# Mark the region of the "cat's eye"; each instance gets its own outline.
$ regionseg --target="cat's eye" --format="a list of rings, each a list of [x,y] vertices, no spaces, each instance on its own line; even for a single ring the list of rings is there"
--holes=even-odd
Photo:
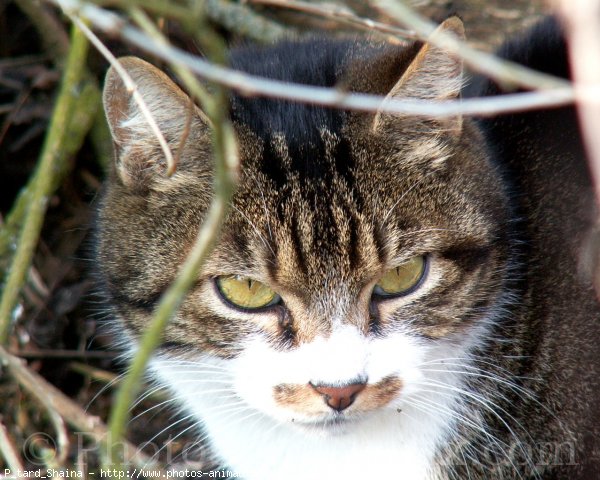
[[[426,260],[424,256],[414,256],[406,262],[386,272],[375,286],[373,292],[376,295],[382,297],[390,297],[402,295],[408,293],[418,286],[424,276],[426,268]]]
[[[216,278],[216,285],[221,296],[228,302],[236,307],[247,310],[255,310],[264,308],[276,304],[280,301],[280,297],[276,293],[263,283],[249,278],[236,275],[221,276]]]

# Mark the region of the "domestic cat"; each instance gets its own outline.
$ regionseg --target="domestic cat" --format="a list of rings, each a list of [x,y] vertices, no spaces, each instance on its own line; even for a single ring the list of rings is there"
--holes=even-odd
[[[599,479],[599,372],[597,355],[600,315],[588,262],[596,218],[592,189],[574,110],[566,108],[494,117],[478,121],[460,116],[442,120],[374,112],[350,112],[282,101],[232,95],[230,112],[238,140],[241,162],[240,181],[220,239],[170,326],[150,366],[153,373],[198,421],[216,457],[235,473],[249,480],[330,478],[455,479]],[[105,81],[104,102],[117,157],[100,204],[97,229],[98,279],[120,332],[132,350],[163,292],[174,279],[205,216],[213,192],[210,129],[204,114],[196,107],[174,177],[168,179],[159,144],[119,77],[111,68]],[[466,80],[460,60],[425,42],[402,47],[361,40],[311,39],[231,51],[230,66],[259,76],[389,96],[438,100],[459,98]],[[140,59],[124,58],[123,63],[175,152],[186,126],[189,99],[165,74]],[[568,71],[565,50],[557,24],[549,19],[521,40],[510,42],[500,51],[506,57],[564,77]],[[487,79],[472,79],[468,95],[497,95],[500,90]],[[463,22],[451,16],[438,28],[464,38]]]

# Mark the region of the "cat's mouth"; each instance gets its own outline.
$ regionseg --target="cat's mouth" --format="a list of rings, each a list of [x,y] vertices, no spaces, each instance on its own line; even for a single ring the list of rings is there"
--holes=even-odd
[[[336,413],[321,419],[301,420],[294,418],[291,419],[291,424],[305,432],[318,435],[342,435],[348,432],[358,421],[356,417],[341,413]]]

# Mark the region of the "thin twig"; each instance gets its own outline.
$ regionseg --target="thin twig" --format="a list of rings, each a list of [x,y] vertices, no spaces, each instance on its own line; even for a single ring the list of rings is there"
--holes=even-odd
[[[556,77],[532,70],[523,66],[474,49],[447,32],[441,32],[433,38],[429,37],[438,26],[429,21],[401,2],[394,0],[373,0],[374,5],[383,11],[401,24],[411,28],[420,36],[422,40],[429,41],[435,45],[463,59],[465,63],[475,71],[486,75],[509,88],[519,86],[534,90],[540,90],[561,88],[569,85],[567,81]]]
[[[45,406],[50,420],[53,426],[57,436],[57,450],[55,455],[53,458],[57,465],[63,465],[67,458],[69,451],[69,440],[65,423],[63,419],[50,405],[46,404]]]
[[[24,467],[20,459],[17,449],[10,438],[9,434],[0,417],[0,452],[5,461],[7,466],[14,472],[24,472]]]
[[[77,429],[77,433],[81,433],[99,443],[105,441],[108,435],[108,430],[99,418],[92,416],[86,412],[76,403],[38,374],[30,370],[23,360],[9,353],[0,345],[0,364],[6,367],[9,373],[23,388],[37,399],[48,411],[52,411],[64,419],[68,424]],[[131,444],[123,440],[125,458],[138,466],[149,465],[153,468],[157,468],[158,464]]]
[[[195,110],[195,106],[193,101],[190,96],[188,103],[186,111],[186,120],[184,125],[184,129],[181,135],[174,160],[174,169],[177,169],[180,159],[182,152],[183,152],[190,133],[193,116]]]
[[[82,375],[87,376],[94,380],[109,384],[113,384],[118,382],[119,377],[117,374],[101,369],[92,366],[84,363],[78,362],[69,362],[69,368],[78,373]]]
[[[357,16],[349,7],[336,4],[319,4],[302,1],[284,0],[244,0],[251,5],[259,5],[291,10],[315,16],[319,16],[336,22],[354,27],[371,33],[378,32],[395,38],[410,39],[414,39],[418,38],[414,31],[403,29],[370,19]]]
[[[122,80],[128,92],[137,104],[141,112],[153,133],[157,139],[164,154],[167,167],[167,175],[170,176],[175,173],[175,164],[171,150],[159,127],[133,81],[130,76],[113,54],[109,51],[93,32],[76,16],[72,15],[67,11],[65,11],[70,20],[81,29],[87,38],[111,65]]]
[[[150,36],[131,26],[117,15],[89,4],[84,4],[76,0],[47,0],[56,3],[68,11],[75,12],[87,19],[97,28],[108,34],[120,37],[144,51],[175,65],[184,65],[202,78],[235,90],[242,95],[278,98],[342,109],[362,111],[380,111],[392,113],[442,118],[458,115],[478,115],[482,116],[568,105],[574,101],[574,91],[568,83],[564,87],[536,92],[529,92],[491,97],[433,102],[429,100],[407,99],[393,99],[383,104],[384,97],[376,95],[350,93],[336,89],[283,82],[254,76],[211,63],[170,45],[157,44]]]
[[[273,21],[271,21],[257,14],[244,5],[237,4],[221,0],[205,0],[205,7],[207,15],[213,20],[228,30],[259,42],[272,42],[289,36],[293,33],[291,29],[287,29]]]
[[[56,358],[65,359],[81,358],[88,359],[115,359],[123,353],[120,351],[104,351],[100,350],[96,351],[86,350],[64,350],[58,349],[54,350],[46,349],[39,349],[41,350],[23,351],[10,351],[11,354],[21,358],[34,359]]]
[[[109,420],[110,442],[118,442],[123,437],[132,402],[138,390],[148,362],[153,352],[160,342],[164,329],[181,304],[187,292],[196,280],[201,267],[218,236],[232,196],[238,173],[239,163],[234,131],[227,118],[227,97],[221,89],[217,89],[210,103],[211,108],[207,113],[210,117],[213,135],[213,149],[215,161],[214,192],[213,199],[201,226],[194,244],[175,280],[162,297],[151,321],[138,343],[137,350],[127,374],[121,382]],[[116,443],[110,443],[106,445],[112,454],[103,460],[113,468],[123,470]],[[141,11],[135,11],[138,21],[149,26],[149,23]],[[224,52],[218,52],[220,42],[215,42],[208,49],[219,56]]]
[[[104,383],[111,387],[115,387],[119,385],[123,376],[112,373],[103,369],[91,366],[91,365],[79,362],[70,362],[68,365],[70,369],[84,376],[91,378],[92,380]],[[150,394],[144,395],[144,398],[159,400],[165,400],[165,395],[159,391],[154,391]]]
[[[85,363],[77,362],[71,362],[67,365],[70,369],[94,381],[106,384],[96,395],[94,399],[108,387],[115,388],[121,384],[122,375],[118,375],[103,369],[94,367]],[[169,398],[166,392],[154,389],[149,393],[144,394],[143,398],[146,399],[156,401],[164,401]],[[93,400],[89,402],[93,404]]]
[[[24,221],[11,265],[8,271],[0,303],[0,344],[5,344],[8,339],[13,312],[18,301],[21,288],[25,281],[42,225],[47,206],[48,198],[51,193],[55,175],[60,169],[59,160],[63,158],[59,153],[63,147],[73,109],[79,97],[78,86],[81,80],[87,55],[88,43],[80,32],[73,26],[71,41],[71,47],[58,97],[40,159],[34,178],[31,191],[28,199],[26,217]]]

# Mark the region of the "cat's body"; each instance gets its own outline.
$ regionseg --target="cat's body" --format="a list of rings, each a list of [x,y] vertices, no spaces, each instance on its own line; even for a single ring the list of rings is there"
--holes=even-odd
[[[282,102],[235,97],[231,113],[240,145],[241,181],[219,243],[176,318],[168,326],[165,341],[151,364],[156,375],[200,421],[217,458],[248,480],[367,477],[420,480],[509,478],[594,479],[598,472],[598,346],[600,314],[585,259],[595,220],[592,191],[573,109],[498,117],[477,124],[469,119],[428,120],[377,113],[350,113]],[[101,285],[131,343],[146,324],[161,293],[174,277],[205,214],[212,193],[209,132],[204,115],[196,111],[176,176],[167,179],[158,143],[112,70],[105,89],[105,103],[117,150],[117,161],[100,208],[98,253]],[[232,66],[260,75],[323,86],[342,84],[353,91],[433,99],[458,98],[463,81],[461,63],[434,47],[415,45],[406,49],[360,42],[319,40],[232,52]],[[174,150],[185,127],[187,99],[166,77],[137,59],[124,61]],[[563,47],[540,40],[531,47],[533,60]],[[462,24],[453,17],[440,27],[462,35]],[[524,43],[507,49],[509,58],[521,59]],[[494,93],[494,87],[481,80],[474,94]],[[564,69],[566,60],[558,57],[552,68]]]

